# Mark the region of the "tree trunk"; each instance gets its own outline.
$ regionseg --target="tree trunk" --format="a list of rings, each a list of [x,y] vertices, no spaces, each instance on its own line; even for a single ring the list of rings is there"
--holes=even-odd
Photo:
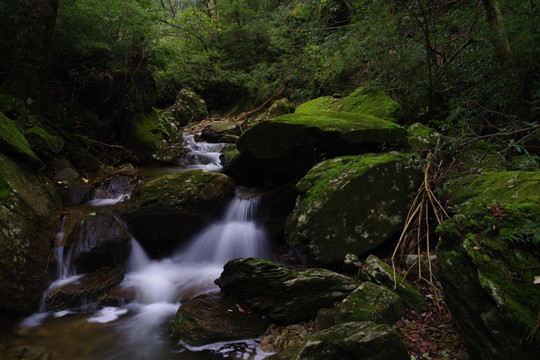
[[[8,77],[0,88],[0,93],[7,93],[18,97],[24,100],[28,103],[39,102],[44,82],[46,69],[49,63],[50,57],[50,46],[54,34],[58,7],[58,0],[31,0],[26,15],[26,20],[21,26],[20,33],[24,34],[24,47],[16,52],[16,58],[14,64]]]
[[[500,62],[508,72],[513,73],[514,71],[514,63],[509,42],[504,27],[503,20],[498,0],[483,0],[486,11],[487,19],[493,31],[493,43]]]

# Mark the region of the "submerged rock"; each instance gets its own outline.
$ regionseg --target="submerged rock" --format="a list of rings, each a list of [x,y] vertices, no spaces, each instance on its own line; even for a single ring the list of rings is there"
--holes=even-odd
[[[256,313],[261,314],[278,323],[292,324],[314,317],[319,309],[332,306],[336,301],[340,301],[353,291],[358,285],[355,280],[329,270],[315,268],[300,272],[295,272],[274,262],[252,258],[242,258],[229,261],[225,266],[221,276],[215,281],[225,295],[238,298],[245,307]]]
[[[404,344],[396,331],[388,325],[384,324],[378,325],[372,322],[366,321],[361,322],[349,322],[337,325],[322,331],[316,333],[309,337],[303,344],[294,360],[357,360],[361,359],[380,360],[409,360],[410,358]]]
[[[22,312],[32,312],[38,309],[41,295],[48,285],[48,272],[54,260],[50,246],[59,227],[58,221],[61,209],[61,203],[53,184],[45,177],[28,167],[19,164],[0,151],[0,309]]]
[[[378,151],[383,147],[407,147],[406,130],[398,125],[369,115],[340,112],[322,112],[317,114],[295,113],[281,116],[275,119],[261,122],[253,126],[242,135],[237,144],[240,153],[253,161],[255,168],[269,180],[282,183],[288,180],[302,177],[313,165],[322,160],[341,155]]]
[[[45,300],[47,307],[49,311],[58,311],[66,309],[75,308],[95,302],[116,285],[120,283],[124,277],[124,272],[119,265],[114,267],[103,267],[73,282],[55,288],[48,293]]]
[[[402,317],[404,310],[403,303],[398,295],[385,287],[369,282],[365,282],[358,287],[355,291],[348,296],[336,307],[335,320],[336,324],[353,321],[372,321],[378,324],[385,324],[392,325]]]
[[[325,266],[335,266],[341,264],[347,253],[353,253],[359,256],[367,253],[400,232],[407,214],[420,173],[416,169],[410,155],[395,153],[386,154],[368,154],[360,156],[349,156],[332,159],[317,164],[297,185],[299,196],[294,210],[287,219],[286,232],[288,242],[306,253],[314,263]]]
[[[437,247],[440,280],[445,290],[445,299],[451,312],[454,323],[470,355],[475,359],[536,359],[540,351],[540,334],[538,330],[540,287],[536,282],[540,267],[537,251],[540,240],[540,227],[537,223],[540,218],[540,189],[537,172],[505,172],[499,171],[478,175],[453,190],[452,194],[454,198],[453,208],[454,216],[439,226],[438,231],[442,238]]]
[[[252,315],[238,305],[234,300],[222,297],[218,294],[212,295],[203,295],[187,301],[180,306],[176,314],[169,324],[169,330],[172,335],[191,345],[198,346],[210,343],[225,341],[229,341],[256,338],[261,336],[269,325],[269,321],[264,319],[260,316]]]
[[[190,170],[176,174],[161,176],[140,185],[135,189],[129,210],[126,217],[133,234],[141,243],[156,249],[174,245],[190,236],[209,222],[212,217],[219,213],[224,203],[232,198],[235,188],[234,182],[226,175],[198,170]]]

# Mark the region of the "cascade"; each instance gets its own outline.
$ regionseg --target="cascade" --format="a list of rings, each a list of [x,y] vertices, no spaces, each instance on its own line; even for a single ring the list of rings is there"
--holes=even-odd
[[[215,221],[195,235],[186,245],[167,257],[158,260],[150,259],[136,239],[132,238],[130,255],[125,265],[126,276],[119,287],[135,292],[135,301],[123,305],[102,307],[94,306],[49,314],[46,309],[25,319],[21,325],[29,327],[70,327],[70,337],[84,339],[90,336],[97,336],[89,355],[76,358],[87,360],[206,359],[218,359],[227,358],[236,351],[251,354],[253,359],[263,359],[263,355],[258,354],[258,345],[256,341],[220,343],[201,347],[192,347],[185,344],[171,344],[167,330],[167,321],[171,319],[183,301],[201,294],[220,291],[214,281],[220,274],[225,263],[233,258],[253,256],[267,259],[272,253],[271,243],[259,223],[265,215],[261,210],[260,197],[254,195],[247,189],[238,188],[221,219]],[[191,152],[189,168],[201,168],[217,172],[221,167],[218,150],[222,144],[195,143],[193,136],[186,136],[186,145]],[[64,247],[63,231],[57,234],[55,251],[58,259],[57,280],[50,285],[44,296],[53,288],[69,282],[76,282],[83,274],[73,275],[69,273],[69,248]],[[96,206],[113,204],[125,198],[126,194],[108,193],[115,197],[96,199],[88,204]],[[66,359],[79,354],[76,349],[66,349]],[[68,320],[74,316],[73,325]],[[87,331],[97,334],[89,336]],[[58,340],[65,346],[65,340]]]

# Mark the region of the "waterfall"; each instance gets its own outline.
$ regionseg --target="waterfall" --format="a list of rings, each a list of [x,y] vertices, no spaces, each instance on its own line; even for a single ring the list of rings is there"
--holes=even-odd
[[[209,171],[220,171],[222,168],[220,159],[221,151],[224,147],[224,144],[218,143],[217,144],[202,142],[197,142],[194,135],[184,135],[184,146],[189,150],[189,154],[181,160],[187,165],[185,169],[201,169]]]

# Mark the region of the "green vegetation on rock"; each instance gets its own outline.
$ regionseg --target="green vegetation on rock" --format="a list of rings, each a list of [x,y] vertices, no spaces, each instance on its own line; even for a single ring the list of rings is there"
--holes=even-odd
[[[33,167],[40,168],[43,163],[32,150],[28,142],[22,133],[17,127],[15,121],[8,118],[2,113],[0,111],[0,149]]]

